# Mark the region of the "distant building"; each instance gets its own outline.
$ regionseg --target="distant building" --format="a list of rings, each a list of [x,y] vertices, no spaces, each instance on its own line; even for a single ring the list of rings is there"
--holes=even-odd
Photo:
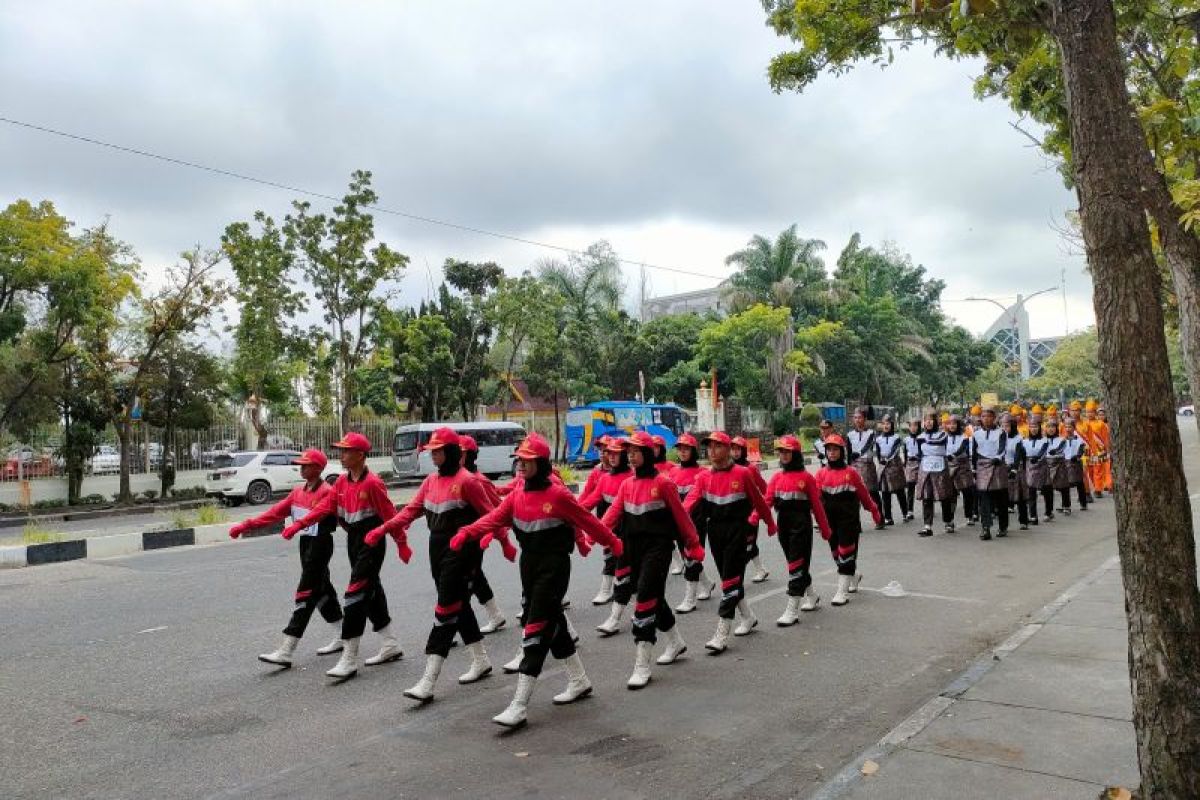
[[[661,317],[691,312],[701,314],[711,312],[723,315],[727,310],[723,295],[725,287],[724,283],[712,288],[648,299],[643,302],[641,313],[644,322]]]
[[[1060,336],[1032,339],[1029,335],[1029,317],[1022,297],[1018,295],[1016,303],[1005,309],[980,338],[995,345],[1002,360],[1009,365],[1018,365],[1023,379],[1038,377],[1044,370],[1046,361],[1056,350],[1061,340]]]

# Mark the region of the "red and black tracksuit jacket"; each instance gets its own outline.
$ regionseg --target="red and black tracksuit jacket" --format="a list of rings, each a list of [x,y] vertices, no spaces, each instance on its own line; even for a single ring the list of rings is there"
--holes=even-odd
[[[822,502],[831,532],[828,542],[840,575],[854,575],[861,530],[860,507],[867,509],[876,521],[881,518],[879,509],[866,488],[860,473],[848,466],[837,468],[826,466],[817,471],[816,479],[821,491]]]
[[[635,477],[622,483],[615,499],[603,518],[603,524],[611,529],[621,528],[625,551],[618,564],[614,599],[617,603],[628,604],[635,591],[637,598],[633,619],[634,636],[637,641],[656,642],[656,630],[669,631],[675,624],[673,613],[665,600],[665,587],[676,541],[681,541],[686,549],[701,547],[694,524],[679,499],[677,486],[661,473],[657,472],[651,477]]]
[[[633,475],[632,469],[626,468],[619,472],[605,472],[598,477],[591,491],[582,495],[579,502],[584,508],[595,511],[597,518],[603,517],[614,501],[621,485]],[[604,560],[602,575],[613,576],[615,580],[620,580],[618,560],[607,548],[604,552]],[[616,535],[623,538],[622,532],[619,527],[615,531]]]
[[[764,499],[776,511],[779,541],[786,557],[789,577],[788,594],[793,597],[802,596],[811,584],[812,521],[815,517],[823,538],[829,540],[831,533],[821,499],[821,493],[815,476],[802,469],[778,471],[769,481]]]
[[[737,606],[744,596],[743,578],[749,550],[754,541],[749,519],[753,510],[766,522],[770,532],[775,532],[775,523],[751,469],[735,464],[722,468],[713,467],[699,474],[683,505],[698,526],[707,530],[710,549],[722,580],[722,599],[719,611],[720,617],[732,619]]]
[[[452,475],[431,474],[426,478],[416,494],[398,514],[382,526],[398,543],[405,540],[409,526],[423,515],[429,528],[428,552],[431,572],[437,591],[437,601],[434,607],[434,624],[427,641],[426,654],[447,657],[456,632],[460,635],[464,644],[470,645],[483,639],[469,599],[482,562],[482,551],[477,542],[469,542],[459,551],[450,550],[449,541],[460,529],[492,510],[495,506],[477,476],[461,467]]]
[[[529,491],[522,486],[515,488],[500,505],[460,531],[473,541],[490,532],[497,534],[511,527],[521,548],[519,567],[522,583],[522,614],[524,621],[523,656],[519,672],[534,676],[539,675],[548,652],[561,660],[576,652],[573,640],[567,629],[561,605],[570,581],[570,557],[578,536],[586,536],[604,546],[611,546],[616,539],[612,532],[584,508],[564,485],[552,484],[548,488]]]
[[[296,522],[301,526],[306,527],[334,514],[347,535],[347,551],[351,566],[350,580],[344,596],[345,616],[343,622],[342,638],[348,639],[361,637],[368,617],[376,631],[391,623],[385,594],[378,578],[387,548],[367,546],[364,541],[366,533],[394,516],[396,510],[381,479],[365,468],[358,480],[353,479],[349,472],[341,474],[332,486],[332,491],[307,515]]]
[[[343,618],[337,593],[330,580],[329,565],[334,549],[332,533],[337,527],[337,520],[329,516],[299,532],[299,550],[302,572],[295,592],[293,613],[283,634],[301,638],[313,613],[317,609],[328,623],[336,623]],[[331,486],[319,480],[314,486],[304,485],[294,487],[288,495],[265,512],[242,522],[247,528],[264,528],[278,523],[289,517],[297,521],[307,515],[332,493]]]

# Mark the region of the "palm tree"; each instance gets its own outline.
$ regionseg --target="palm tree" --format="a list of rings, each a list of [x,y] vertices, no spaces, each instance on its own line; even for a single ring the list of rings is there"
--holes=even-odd
[[[778,235],[774,243],[760,235],[753,236],[746,247],[728,256],[725,263],[738,266],[738,270],[724,284],[724,293],[732,311],[736,313],[759,302],[776,307],[790,307],[796,320],[820,317],[826,305],[829,283],[824,263],[818,254],[827,247],[822,240],[801,238],[797,234],[797,226],[793,224]]]
[[[536,267],[538,275],[545,284],[562,296],[572,321],[584,325],[590,325],[598,321],[604,312],[616,312],[619,308],[624,288],[619,262],[608,242],[601,241],[592,245],[581,255],[572,255],[567,263],[552,259],[541,260]]]

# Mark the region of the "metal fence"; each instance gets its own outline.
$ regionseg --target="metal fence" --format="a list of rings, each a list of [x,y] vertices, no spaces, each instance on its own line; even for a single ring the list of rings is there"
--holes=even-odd
[[[179,471],[210,468],[217,455],[232,451],[257,449],[256,434],[239,423],[220,423],[203,430],[178,430],[169,443],[163,443],[163,430],[137,423],[130,445],[132,474],[158,472],[164,457]],[[0,430],[0,481],[63,476],[65,464],[61,452],[63,432],[58,426],[44,426],[22,440]],[[337,420],[313,419],[273,420],[268,429],[267,448],[296,449],[317,448],[330,452],[330,446],[340,438],[342,430]],[[373,445],[372,456],[391,456],[396,426],[412,423],[409,419],[380,418],[353,423],[351,428],[367,436]],[[119,443],[115,429],[110,427],[100,437],[101,444],[85,466],[87,474],[107,474],[120,472]]]

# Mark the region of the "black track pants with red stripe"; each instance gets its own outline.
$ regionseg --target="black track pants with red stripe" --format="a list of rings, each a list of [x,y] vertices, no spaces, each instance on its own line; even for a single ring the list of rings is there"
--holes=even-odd
[[[665,591],[675,543],[672,537],[651,535],[629,535],[623,560],[631,567],[630,584],[637,590],[633,618],[633,632],[635,641],[657,642],[657,631],[668,631],[675,626],[675,617],[665,598]]]
[[[852,493],[844,493],[835,496],[825,495],[823,501],[831,532],[829,542],[831,553],[839,575],[856,575],[857,559],[860,535],[862,530],[858,498]]]
[[[523,654],[519,669],[519,673],[536,677],[541,673],[548,652],[561,660],[575,654],[575,644],[567,628],[562,603],[569,585],[571,568],[569,552],[547,552],[522,549],[519,566],[522,583],[522,617],[524,624],[522,647]]]
[[[302,637],[314,611],[319,610],[323,618],[330,623],[336,623],[342,619],[342,612],[337,592],[330,580],[329,565],[334,549],[333,536],[328,531],[312,536],[300,536],[299,551],[302,570],[295,594],[295,604],[292,616],[283,634],[298,638]]]
[[[482,551],[477,542],[469,542],[458,552],[449,548],[450,533],[430,534],[428,546],[430,566],[437,592],[437,599],[434,608],[434,624],[429,633],[425,650],[427,655],[447,656],[456,633],[460,635],[464,644],[471,645],[482,639],[477,619],[470,604],[471,586],[482,561]]]
[[[736,522],[714,523],[710,525],[709,536],[710,550],[716,563],[721,580],[722,596],[718,611],[719,617],[733,620],[738,603],[744,598],[744,574],[747,561],[749,527],[746,523]]]
[[[386,595],[380,581],[380,571],[387,553],[386,540],[374,546],[367,546],[364,541],[366,531],[383,523],[377,516],[347,532],[347,551],[351,566],[350,580],[344,598],[344,615],[342,629],[342,639],[352,639],[362,637],[368,618],[376,632],[390,623],[391,619],[388,611]]]
[[[813,537],[813,525],[811,513],[807,509],[780,519],[778,538],[787,562],[788,575],[787,594],[792,597],[802,597],[813,581],[810,574]]]

